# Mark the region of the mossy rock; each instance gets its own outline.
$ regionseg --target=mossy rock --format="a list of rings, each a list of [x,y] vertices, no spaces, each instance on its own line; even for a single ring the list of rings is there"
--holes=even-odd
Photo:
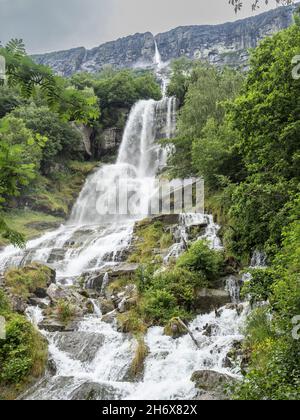
[[[46,290],[51,284],[55,282],[56,274],[54,270],[49,267],[36,263],[32,263],[22,268],[15,269],[11,269],[6,272],[4,276],[5,281],[5,285],[10,291],[13,295],[20,296],[26,299],[30,297],[32,294],[38,297],[42,298],[46,297]]]
[[[188,331],[187,330],[182,324],[179,320],[178,318],[172,318],[167,324],[164,329],[164,334],[173,338],[174,339],[176,339],[182,336],[187,334]]]

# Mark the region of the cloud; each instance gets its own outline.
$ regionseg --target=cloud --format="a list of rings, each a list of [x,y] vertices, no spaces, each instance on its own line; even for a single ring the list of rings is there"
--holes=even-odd
[[[237,19],[227,0],[54,0],[50,1],[44,0],[0,0],[0,40],[5,42],[12,38],[23,38],[27,46],[28,51],[32,53],[66,49],[81,46],[92,47],[116,38],[138,32],[150,31],[156,33],[164,31],[181,25],[196,24],[214,24]],[[245,0],[246,5],[239,18],[251,15],[250,4],[252,0]]]

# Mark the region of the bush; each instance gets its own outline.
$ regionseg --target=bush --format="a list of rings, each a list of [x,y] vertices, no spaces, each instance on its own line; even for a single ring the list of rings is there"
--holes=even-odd
[[[0,396],[5,398],[14,396],[16,390],[20,391],[26,384],[41,376],[44,371],[47,359],[47,343],[38,332],[25,317],[11,313],[6,315],[6,340],[0,340]]]
[[[251,278],[245,282],[242,291],[242,296],[246,298],[248,297],[252,306],[255,303],[266,301],[269,299],[271,292],[271,287],[275,280],[275,274],[274,270],[270,269],[256,269],[250,270]]]
[[[177,262],[177,266],[201,274],[206,280],[211,281],[216,280],[221,273],[223,259],[221,253],[211,249],[206,241],[196,241],[191,247],[188,251],[179,258]]]
[[[146,321],[158,325],[160,325],[166,322],[171,318],[181,316],[179,317],[185,318],[188,314],[178,306],[176,298],[172,293],[166,290],[162,290],[150,289],[144,295],[141,305],[141,310],[144,316]]]
[[[0,314],[3,314],[9,311],[10,310],[10,306],[7,298],[3,290],[0,289]]]
[[[76,311],[75,307],[68,302],[64,301],[65,300],[60,300],[57,305],[57,311],[58,319],[62,322],[66,324],[72,320],[75,317]]]

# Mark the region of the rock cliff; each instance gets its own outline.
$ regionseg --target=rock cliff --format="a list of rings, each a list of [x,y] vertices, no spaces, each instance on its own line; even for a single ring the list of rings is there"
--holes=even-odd
[[[283,7],[255,16],[246,19],[220,25],[192,26],[179,27],[173,30],[154,36],[149,32],[142,34],[137,34],[106,43],[88,51],[83,47],[69,50],[33,56],[34,60],[38,63],[52,67],[57,74],[68,76],[80,71],[97,72],[107,65],[119,68],[142,68],[154,66],[155,46],[156,41],[163,61],[168,61],[172,59],[184,56],[194,59],[205,59],[217,65],[221,65],[246,66],[248,59],[248,49],[256,46],[261,39],[291,25],[294,6],[289,7]]]

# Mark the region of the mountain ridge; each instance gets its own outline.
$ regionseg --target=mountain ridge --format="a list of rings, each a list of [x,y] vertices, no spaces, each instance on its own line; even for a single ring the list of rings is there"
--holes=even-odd
[[[31,56],[37,63],[49,66],[58,74],[65,76],[70,76],[75,73],[85,71],[93,73],[99,71],[105,66],[110,65],[116,68],[143,68],[154,67],[154,60],[156,43],[160,52],[163,61],[167,62],[173,59],[185,56],[191,59],[199,59],[206,60],[216,65],[242,66],[246,67],[248,62],[248,50],[257,46],[260,40],[288,27],[292,21],[292,16],[295,6],[280,7],[261,14],[232,22],[228,22],[216,25],[198,25],[180,26],[165,32],[154,35],[150,32],[138,33],[107,42],[91,49],[80,47]]]

